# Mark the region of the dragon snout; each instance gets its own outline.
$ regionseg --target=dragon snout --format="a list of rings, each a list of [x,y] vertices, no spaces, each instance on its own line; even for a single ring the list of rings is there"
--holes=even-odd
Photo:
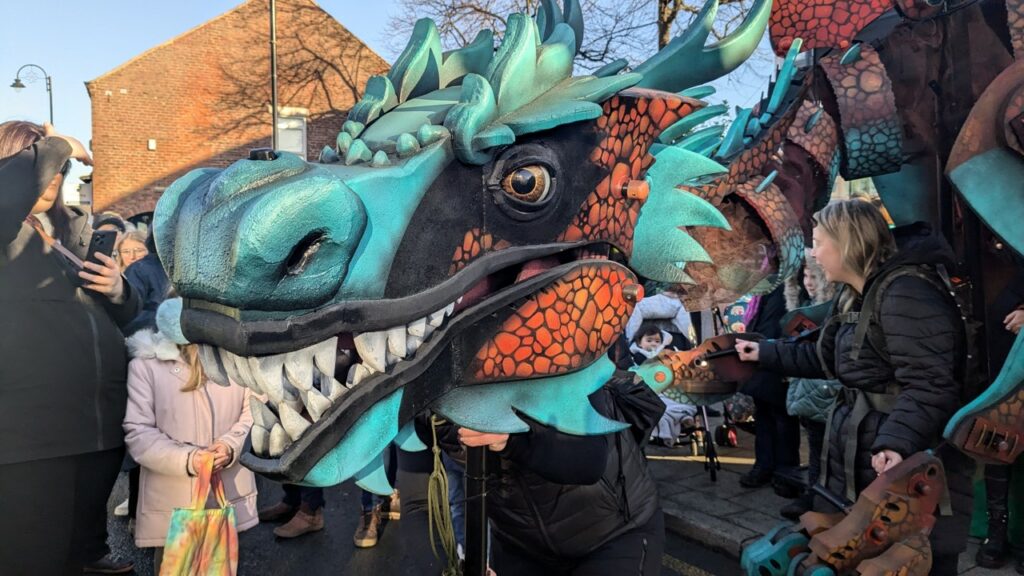
[[[330,172],[287,153],[275,154],[254,149],[248,160],[241,160],[208,180],[197,181],[179,196],[173,219],[176,238],[188,237],[195,239],[187,251],[174,247],[170,266],[175,284],[183,296],[243,308],[260,309],[271,301],[277,310],[314,308],[330,300],[338,291],[366,228],[367,216],[361,200],[343,180]],[[202,217],[191,217],[193,210]]]

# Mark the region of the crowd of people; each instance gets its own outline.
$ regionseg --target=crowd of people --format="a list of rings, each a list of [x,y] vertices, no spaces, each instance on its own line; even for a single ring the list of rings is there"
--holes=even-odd
[[[0,337],[0,565],[4,574],[130,573],[133,565],[112,555],[107,543],[106,504],[119,471],[129,475],[129,497],[114,513],[129,516],[137,547],[152,547],[158,572],[172,509],[189,504],[195,475],[212,461],[242,532],[262,522],[279,524],[273,534],[292,539],[324,528],[324,492],[318,488],[284,485],[279,503],[258,511],[256,478],[239,462],[258,404],[247,387],[211,385],[203,370],[198,347],[184,336],[179,323],[182,301],[174,296],[150,234],[112,213],[90,215],[62,203],[60,190],[72,159],[89,165],[90,155],[78,140],[30,122],[0,123],[0,304],[4,311]],[[740,388],[756,406],[755,464],[740,482],[749,489],[767,485],[793,501],[779,512],[789,519],[824,506],[808,487],[818,483],[851,500],[881,473],[921,450],[935,449],[946,466],[952,506],[932,531],[933,574],[953,574],[967,540],[971,462],[940,442],[943,426],[968,397],[958,372],[965,345],[960,314],[942,284],[942,271],[953,266],[950,250],[923,226],[891,230],[876,206],[855,200],[833,202],[814,216],[813,241],[799,276],[747,304],[745,327],[766,339],[739,341],[740,360],[758,363],[758,374]],[[668,288],[639,302],[613,355],[620,372],[590,398],[600,414],[631,425],[609,436],[573,437],[528,419],[530,432],[510,435],[482,433],[421,417],[415,421],[421,438],[437,437],[451,481],[448,496],[457,544],[464,547],[462,474],[467,447],[487,447],[495,487],[489,489],[492,570],[498,575],[659,573],[665,528],[656,485],[647,469],[644,451],[650,441],[670,447],[706,426],[695,407],[657,395],[629,370],[669,350],[690,350],[696,334],[678,293]],[[435,468],[431,452],[412,454],[392,448],[386,469],[397,491],[388,498],[363,493],[354,546],[373,547],[382,521],[400,519],[406,542],[422,542],[428,532],[428,478]],[[1007,561],[1005,470],[989,468],[990,535],[978,557],[991,565]],[[1024,322],[1023,295],[1015,293],[1002,297],[1005,333],[1016,334]],[[113,230],[118,237],[112,255],[86,254],[94,230]],[[440,573],[443,563],[426,545],[410,554],[426,573]],[[786,332],[794,313],[808,319],[817,329]],[[801,426],[808,440],[810,457],[806,476],[800,462]]]

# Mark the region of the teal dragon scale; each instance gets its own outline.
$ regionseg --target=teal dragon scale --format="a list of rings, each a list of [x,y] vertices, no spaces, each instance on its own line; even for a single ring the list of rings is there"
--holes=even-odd
[[[380,453],[393,441],[408,449],[423,448],[409,426],[415,416],[429,409],[458,424],[487,432],[525,431],[522,414],[572,434],[604,434],[623,426],[596,414],[586,398],[612,375],[607,352],[621,333],[646,280],[693,285],[692,266],[717,266],[698,234],[709,229],[728,235],[732,222],[719,208],[723,200],[698,193],[730,173],[730,163],[759,141],[756,130],[745,144],[696,127],[725,110],[699,100],[710,93],[700,85],[727,73],[748,58],[765,32],[771,0],[757,0],[744,22],[724,40],[708,43],[718,4],[711,0],[688,30],[630,73],[620,61],[589,75],[573,76],[573,61],[584,35],[584,19],[577,0],[544,1],[535,17],[514,13],[497,48],[491,31],[483,31],[466,47],[444,52],[434,22],[419,20],[405,49],[388,74],[371,78],[332,146],[311,163],[285,152],[261,151],[224,169],[196,169],[173,184],[160,199],[154,219],[159,254],[183,302],[182,327],[187,339],[200,344],[204,370],[218,383],[236,382],[255,391],[251,448],[242,458],[248,468],[275,479],[326,487],[354,477],[359,485],[381,494],[391,491],[382,472]],[[772,256],[769,273],[730,279],[734,290],[765,289],[786,273],[785,259]],[[764,247],[775,245],[771,222],[748,204],[742,222],[755,223]]]

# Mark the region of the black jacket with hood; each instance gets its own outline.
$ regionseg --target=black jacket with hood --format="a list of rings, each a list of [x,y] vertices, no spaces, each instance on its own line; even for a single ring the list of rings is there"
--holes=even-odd
[[[17,155],[0,160],[0,440],[0,465],[113,449],[123,445],[122,423],[127,399],[126,378],[127,358],[124,337],[118,327],[133,319],[140,304],[129,284],[125,282],[125,302],[116,306],[105,296],[79,287],[76,269],[46,245],[36,231],[24,221],[37,199],[71,154],[71,146],[61,138],[43,138]],[[84,213],[68,207],[69,233],[60,241],[84,261],[93,231]]]

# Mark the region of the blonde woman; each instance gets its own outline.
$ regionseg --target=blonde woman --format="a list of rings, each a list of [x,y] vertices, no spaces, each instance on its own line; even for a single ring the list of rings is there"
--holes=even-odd
[[[130,231],[121,235],[116,246],[117,259],[122,270],[125,270],[134,263],[148,255],[149,251],[146,245],[146,235],[137,231]]]
[[[128,405],[123,424],[129,453],[141,465],[140,490],[136,520],[135,541],[137,547],[157,547],[154,557],[155,572],[159,573],[163,549],[172,513],[175,508],[189,506],[199,453],[212,453],[224,485],[226,498],[235,509],[238,531],[246,530],[258,524],[256,509],[257,492],[253,473],[241,466],[238,460],[253,422],[249,409],[250,390],[233,384],[226,387],[210,382],[205,376],[198,358],[198,346],[187,342],[180,330],[181,298],[172,298],[161,305],[157,313],[158,331],[142,330],[127,340],[132,357],[128,371]]]
[[[811,255],[823,270],[827,281],[842,285],[836,308],[820,330],[817,341],[739,342],[740,360],[756,362],[763,368],[792,377],[837,379],[844,386],[831,417],[826,469],[822,471],[831,490],[852,499],[881,473],[917,452],[938,447],[945,424],[962,403],[957,361],[963,350],[962,324],[954,302],[942,288],[940,268],[953,267],[952,251],[922,223],[901,232],[900,248],[878,209],[869,203],[853,200],[832,203],[816,214]],[[956,574],[956,556],[965,549],[971,485],[963,472],[970,464],[954,450],[943,447],[938,452],[945,462],[955,516],[940,518],[931,535],[934,558],[932,575]],[[858,319],[870,318],[869,337],[857,337]],[[844,454],[853,445],[854,454]]]

